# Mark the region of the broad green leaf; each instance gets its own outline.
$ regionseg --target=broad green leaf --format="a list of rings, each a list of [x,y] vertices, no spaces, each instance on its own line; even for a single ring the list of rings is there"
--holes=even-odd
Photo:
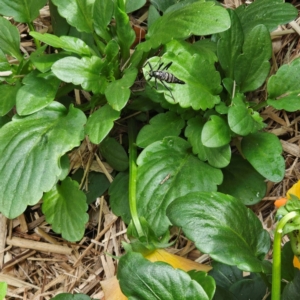
[[[251,166],[249,162],[238,155],[233,155],[231,159],[230,164],[225,168],[223,170],[224,179],[221,185],[219,186],[218,191],[227,194],[231,195],[240,200],[246,205],[253,205],[259,202],[265,195],[266,191],[266,187],[265,178],[261,175]]]
[[[196,117],[188,119],[188,125],[185,131],[185,135],[192,146],[193,153],[198,155],[199,159],[205,161],[207,160],[213,167],[221,168],[225,167],[229,164],[231,155],[231,149],[228,144],[224,146],[217,148],[209,148],[203,145],[201,139],[201,135],[205,121],[205,120],[200,117]]]
[[[263,228],[261,223],[254,213],[249,209],[239,200],[228,195],[214,192],[191,192],[183,196],[178,198],[171,203],[167,210],[167,215],[174,226],[181,227],[186,236],[195,243],[196,246],[201,252],[209,254],[215,260],[230,265],[235,265],[242,270],[253,272],[262,272],[264,269],[262,260],[270,248],[270,238],[268,233]]]
[[[77,294],[65,293],[61,293],[57,295],[54,297],[50,299],[55,300],[90,300],[92,299],[88,296],[84,294],[79,293]]]
[[[263,128],[265,125],[263,122],[263,118],[256,112],[249,108],[244,101],[245,101],[245,95],[237,94],[233,100],[231,105],[228,110],[228,124],[231,130],[238,135],[245,136],[251,133],[253,133]]]
[[[5,299],[5,298],[7,291],[7,283],[5,282],[0,282],[0,298],[1,300]]]
[[[66,51],[74,53],[79,55],[80,56],[91,56],[91,51],[89,47],[87,46],[85,42],[78,38],[69,36],[63,36],[59,37],[55,35],[46,33],[42,34],[37,32],[30,32],[30,35],[39,40],[55,48],[60,48],[65,50]]]
[[[0,36],[0,50],[2,50],[4,54],[12,55],[12,56],[16,58],[21,62],[23,58],[20,52],[20,35],[18,30],[16,26],[14,26],[7,20],[3,17],[0,16],[0,29],[1,27]]]
[[[130,88],[134,83],[138,72],[138,70],[134,68],[131,68],[126,70],[122,78],[118,80],[113,81],[109,83],[105,91],[105,95],[107,99],[108,102],[112,108],[118,111],[120,111],[126,104],[130,96],[131,91]]]
[[[266,297],[267,293],[268,287],[260,275],[255,273],[251,273],[250,275],[245,277],[241,280],[237,282],[234,283],[229,289],[231,293],[235,295],[238,299],[242,300],[255,299],[263,299]]]
[[[147,0],[127,0],[126,3],[126,13],[130,13],[137,10],[141,8],[145,5],[146,1]]]
[[[147,41],[137,46],[144,51],[148,51],[152,48],[158,48],[161,44],[165,44],[174,39],[185,39],[192,35],[207,35],[224,31],[230,27],[230,19],[227,11],[220,6],[215,5],[213,2],[195,2],[182,7],[182,8],[165,14],[154,22],[149,29],[147,36]]]
[[[234,73],[235,64],[237,57],[241,54],[244,41],[244,37],[243,30],[240,23],[239,19],[236,14],[234,10],[229,9],[228,12],[231,18],[231,27],[225,31],[219,34],[220,38],[217,45],[217,51],[220,64],[225,74],[225,77],[232,78]]]
[[[105,175],[102,173],[92,171],[88,173],[87,178],[88,182],[87,187],[84,187],[83,191],[85,194],[87,199],[87,203],[90,204],[94,202],[95,202],[96,198],[102,196],[109,187],[110,183]],[[72,174],[72,179],[77,181],[80,185],[81,184],[84,174],[84,169],[80,169],[75,172],[75,174]]]
[[[41,199],[43,192],[49,191],[55,184],[59,175],[61,174],[60,157],[78,145],[83,138],[83,127],[86,121],[86,118],[83,112],[70,106],[69,111],[62,105],[54,101],[46,108],[28,116],[23,117],[15,116],[12,121],[3,126],[0,130],[0,180],[2,183],[0,187],[0,204],[1,212],[6,216],[10,218],[14,218],[21,214],[25,209],[27,205],[34,205]]]
[[[24,84],[19,90],[17,94],[16,103],[16,107],[18,114],[22,116],[30,114],[36,112],[41,109],[45,107],[54,100],[61,80],[54,76],[52,72],[45,73],[41,73],[37,71],[34,71],[25,76],[22,83]]]
[[[51,70],[52,65],[57,61],[70,55],[67,54],[69,53],[63,52],[48,54],[44,53],[44,51],[47,47],[47,45],[44,45],[44,46],[39,49],[38,49],[30,55],[30,60],[36,69],[43,73],[45,73]]]
[[[113,169],[119,171],[124,171],[128,169],[129,164],[128,160],[128,156],[125,150],[122,145],[113,138],[109,137],[108,137],[102,141],[100,145],[99,149],[102,155]]]
[[[110,202],[111,208],[113,212],[116,216],[120,216],[125,223],[129,224],[131,219],[131,215],[129,205],[129,198],[128,191],[129,181],[129,177],[128,173],[120,172],[114,179],[114,180],[110,186],[109,189],[108,193],[110,197]]]
[[[79,32],[83,32],[92,33],[94,29],[93,28],[93,5],[95,0],[88,0],[84,1],[78,0],[66,0],[62,1],[58,0],[51,0],[57,7],[60,15],[64,17],[68,22],[71,25],[76,28]]]
[[[7,0],[0,0],[0,14],[5,16],[9,16],[13,17],[15,21],[22,23],[29,23],[35,19],[39,16],[39,10],[44,7],[47,2],[47,0],[13,0],[15,1]]]
[[[293,265],[294,254],[291,247],[291,242],[289,241],[286,243],[285,243],[282,249],[281,254],[281,277],[288,282],[293,280],[295,275],[295,268]]]
[[[297,270],[296,274],[293,280],[286,285],[282,293],[281,298],[283,300],[297,299],[299,297],[300,291],[300,270]]]
[[[97,34],[101,37],[108,42],[110,41],[112,37],[111,36],[109,32],[107,27],[111,21],[113,14],[114,6],[114,2],[111,0],[95,0],[93,8],[93,14],[94,28]]]
[[[7,114],[14,106],[16,102],[16,100],[17,94],[21,86],[22,85],[18,82],[15,82],[17,83],[13,85],[3,84],[0,85],[0,93],[1,97],[0,106],[0,116],[3,116]]]
[[[231,138],[230,134],[230,130],[227,123],[225,121],[222,117],[216,115],[212,115],[211,117],[210,115],[210,120],[206,122],[203,128],[201,135],[201,139],[204,146],[212,148],[216,148],[221,147],[229,143]]]
[[[138,166],[137,189],[137,204],[139,215],[145,217],[147,221],[158,236],[164,234],[167,230],[170,223],[165,212],[168,205],[177,197],[186,195],[191,191],[216,191],[218,186],[222,181],[222,175],[220,170],[216,169],[201,161],[191,153],[190,144],[184,140],[178,137],[168,137],[160,141],[152,144],[145,148],[138,158],[137,162]]]
[[[153,263],[143,257],[140,253],[134,252],[130,252],[120,258],[119,262],[117,275],[122,292],[130,299],[148,300],[151,299],[176,300],[208,300],[210,299],[202,287],[185,272],[179,269],[175,269],[169,265],[163,262],[157,262]]]
[[[88,207],[85,194],[79,189],[79,184],[75,181],[73,181],[69,176],[65,180],[55,186],[48,192],[44,194],[43,201],[42,210],[46,217],[46,221],[52,225],[54,232],[62,234],[62,237],[67,240],[75,242],[82,238],[85,230],[85,226],[88,221],[89,216],[86,212]]]
[[[139,132],[136,141],[137,146],[144,148],[154,142],[161,140],[167,136],[179,136],[180,133],[185,124],[184,120],[178,115],[173,112],[169,112],[163,113],[158,114],[149,121],[149,125],[144,126]]]
[[[261,24],[265,25],[270,32],[277,28],[278,25],[285,24],[295,19],[298,13],[296,8],[292,4],[284,2],[280,0],[256,0],[246,7],[241,5],[237,10],[237,12],[244,30],[246,33],[256,26]]]
[[[261,86],[264,82],[269,74],[270,66],[269,60],[272,55],[272,45],[270,35],[268,29],[263,25],[256,25],[245,37],[245,41],[243,47],[243,52],[236,60],[235,66],[234,77],[238,86],[239,92],[246,92],[255,90]]]
[[[257,133],[251,134],[243,138],[241,145],[243,154],[253,167],[263,176],[269,180],[274,182],[278,182],[282,180],[284,176],[285,170],[285,163],[283,158],[281,155],[282,151],[282,147],[280,142],[278,138],[274,135],[270,133],[264,132],[259,132]]]
[[[218,287],[223,287],[221,288],[229,289],[234,283],[239,281],[239,280],[243,279],[243,272],[235,266],[231,266],[216,261],[212,261],[212,270],[210,270],[208,274],[214,278]]]
[[[93,113],[92,113],[88,119],[85,129],[86,134],[89,136],[91,142],[95,144],[99,144],[108,134],[111,129],[113,128],[114,122],[116,120],[120,117],[120,112],[113,110],[110,105],[106,104]]]
[[[183,108],[191,107],[195,110],[212,108],[221,101],[219,95],[222,89],[220,75],[215,68],[216,58],[215,54],[209,51],[203,51],[192,48],[185,43],[181,43],[177,41],[172,41],[167,46],[168,51],[162,58],[156,57],[149,59],[143,70],[145,78],[152,87],[156,89],[156,81],[157,83],[157,92],[164,93],[165,98],[170,104],[174,104],[178,103]],[[164,82],[165,86],[160,82],[161,81],[154,78],[150,79],[151,66],[154,71],[158,69],[159,65],[163,63],[162,70],[170,61],[172,64],[168,69],[163,71],[170,73],[179,79],[185,82],[184,84],[170,83]]]
[[[151,0],[150,1],[157,10],[165,13],[165,12],[168,8],[173,6],[177,1],[175,0],[165,0],[161,1]]]
[[[95,56],[90,57],[92,58],[84,57],[79,59],[75,57],[66,57],[62,59],[57,61],[53,64],[51,69],[56,76],[60,79],[65,82],[71,83],[71,82],[75,85],[80,85],[86,90],[91,91],[94,93],[104,93],[105,90],[108,84],[107,79],[101,72],[104,66],[104,64],[100,58]]]
[[[279,110],[283,109],[287,111],[292,112],[296,111],[300,109],[300,89],[299,85],[300,77],[300,59],[298,58],[294,60],[290,64],[286,64],[280,67],[276,74],[270,77],[268,81],[267,87],[268,95],[268,104]]]
[[[133,43],[136,37],[135,32],[131,26],[129,19],[129,16],[126,14],[125,9],[124,1],[122,0],[116,0],[115,10],[114,12],[116,24],[116,30],[119,46],[120,44],[122,58],[124,62],[129,58],[130,54],[129,49],[130,51],[130,47]]]

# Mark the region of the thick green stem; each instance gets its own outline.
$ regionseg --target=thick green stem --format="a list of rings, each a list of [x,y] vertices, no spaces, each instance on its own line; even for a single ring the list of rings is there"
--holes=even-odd
[[[38,39],[34,38],[34,42],[35,44],[37,49],[38,49],[42,46],[41,45]],[[28,26],[30,30],[31,31],[35,31],[35,29],[32,22],[30,22],[29,21]]]
[[[298,214],[295,212],[291,212],[286,215],[278,222],[275,233],[274,237],[273,250],[273,260],[272,281],[272,300],[280,300],[281,292],[281,240],[283,231],[283,227],[285,226],[287,222],[294,218]]]
[[[101,55],[103,56],[105,52],[104,49],[105,51],[105,45],[99,38],[95,32],[93,35],[93,36],[99,50]]]
[[[141,237],[145,236],[141,225],[138,216],[136,198],[136,194],[137,172],[137,167],[136,163],[137,155],[137,150],[135,142],[136,134],[136,128],[134,120],[131,118],[128,123],[129,150],[129,204],[132,220],[139,237]]]

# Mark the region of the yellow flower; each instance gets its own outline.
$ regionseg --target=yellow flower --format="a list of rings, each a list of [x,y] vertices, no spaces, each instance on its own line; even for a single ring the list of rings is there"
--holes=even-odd
[[[198,263],[182,257],[169,253],[163,249],[157,249],[145,257],[147,259],[152,262],[160,261],[165,262],[169,264],[174,268],[179,268],[185,271],[195,270],[200,271],[208,272],[212,267],[202,264]],[[100,282],[105,296],[104,300],[127,300],[128,298],[122,294],[117,278],[115,276],[111,278]]]
[[[279,199],[275,201],[274,205],[278,208],[286,204],[286,203],[291,197],[291,195],[295,195],[296,196],[300,199],[300,180],[290,188],[287,193],[286,198],[284,197]],[[300,269],[300,262],[297,256],[294,256],[293,264],[295,268],[296,268]]]

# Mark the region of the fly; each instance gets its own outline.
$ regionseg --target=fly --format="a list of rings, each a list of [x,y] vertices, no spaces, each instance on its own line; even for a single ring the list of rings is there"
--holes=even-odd
[[[185,82],[179,79],[172,74],[168,72],[167,71],[172,64],[172,62],[170,62],[166,65],[163,68],[164,63],[161,63],[158,68],[157,70],[153,70],[152,65],[148,62],[146,63],[150,66],[149,79],[147,80],[151,80],[153,77],[155,80],[155,86],[156,90],[158,89],[157,84],[157,80],[159,80],[162,84],[170,93],[174,101],[175,101],[175,99],[170,89],[165,83],[165,82],[168,83],[185,84]]]

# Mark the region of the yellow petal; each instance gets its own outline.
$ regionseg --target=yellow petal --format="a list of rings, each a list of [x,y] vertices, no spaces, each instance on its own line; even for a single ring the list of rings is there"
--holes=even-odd
[[[163,249],[156,249],[155,251],[145,257],[146,258],[152,262],[158,261],[162,261],[167,263],[171,265],[174,268],[179,268],[185,271],[187,271],[194,270],[207,272],[213,268],[210,266],[198,263],[182,257],[170,253]]]
[[[300,200],[300,180],[290,188],[287,193],[287,197],[288,199],[292,196],[290,195],[294,195],[297,196]]]
[[[116,276],[115,276],[111,278],[100,282],[101,285],[105,296],[104,300],[127,300],[128,298],[122,294],[119,284],[119,282]]]
[[[294,256],[293,264],[295,268],[296,268],[300,269],[300,262],[298,257],[296,256]]]
[[[192,261],[188,259],[172,254],[162,249],[157,249],[145,257],[147,259],[152,262],[160,261],[165,262],[169,264],[174,268],[179,268],[187,272],[187,271],[194,270],[207,272],[212,269],[212,267]],[[105,300],[127,300],[128,298],[123,295],[120,288],[119,283],[115,275],[114,277],[100,282],[105,296]]]

